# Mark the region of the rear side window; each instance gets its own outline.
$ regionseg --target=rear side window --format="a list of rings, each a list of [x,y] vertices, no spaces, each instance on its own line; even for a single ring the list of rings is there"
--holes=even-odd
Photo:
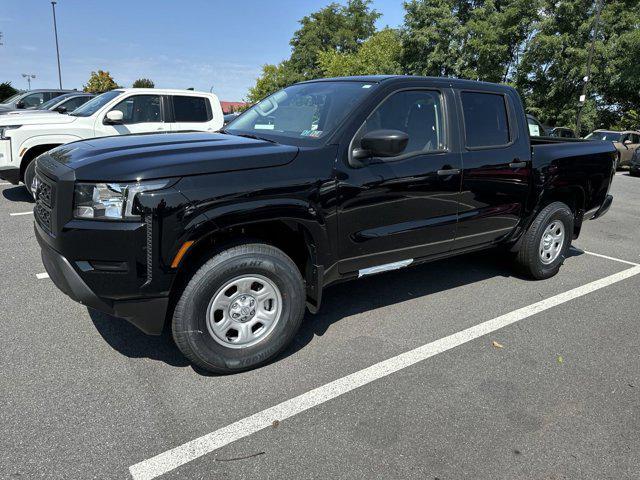
[[[172,96],[174,115],[174,122],[206,122],[212,119],[212,112],[208,100],[202,97],[188,96]]]
[[[510,136],[506,103],[504,95],[487,93],[463,92],[461,96],[463,109],[466,143],[466,147],[480,147],[499,146],[509,144]]]

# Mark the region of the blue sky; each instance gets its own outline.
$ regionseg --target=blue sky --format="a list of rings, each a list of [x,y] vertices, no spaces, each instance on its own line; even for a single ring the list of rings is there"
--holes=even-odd
[[[107,69],[120,85],[128,86],[139,77],[151,78],[157,87],[211,89],[225,100],[241,100],[265,63],[276,63],[290,55],[289,41],[301,17],[329,4],[331,0],[181,0],[128,0],[59,0],[56,8],[61,55],[63,88],[82,88],[92,70]],[[36,74],[31,88],[58,87],[51,5],[48,0],[0,0],[0,30],[4,35],[0,49],[0,81],[11,81],[14,87],[26,89],[27,84],[21,73]],[[374,0],[374,7],[383,14],[377,26],[396,26],[402,23],[403,13],[401,0]]]

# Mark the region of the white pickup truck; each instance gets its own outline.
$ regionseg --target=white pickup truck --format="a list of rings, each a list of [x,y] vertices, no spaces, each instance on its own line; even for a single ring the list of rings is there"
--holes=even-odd
[[[15,184],[23,181],[30,191],[33,174],[33,160],[41,154],[59,145],[82,139],[117,135],[156,132],[195,131],[217,131],[223,127],[223,115],[219,100],[214,94],[184,90],[150,89],[116,89],[97,96],[68,115],[37,114],[21,116],[0,116],[0,177]]]

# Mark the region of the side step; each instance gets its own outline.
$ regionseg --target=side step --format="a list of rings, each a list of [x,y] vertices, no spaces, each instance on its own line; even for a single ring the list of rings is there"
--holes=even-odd
[[[396,270],[408,266],[413,263],[414,259],[409,259],[396,262],[380,265],[359,270],[358,277],[360,278],[367,275],[370,275],[387,271]]]

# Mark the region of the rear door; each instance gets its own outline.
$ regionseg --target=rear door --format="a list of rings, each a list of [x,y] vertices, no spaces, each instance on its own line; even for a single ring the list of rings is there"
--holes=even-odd
[[[455,103],[450,88],[411,88],[392,92],[374,107],[351,141],[349,151],[359,148],[359,140],[367,132],[384,129],[401,130],[409,135],[409,142],[404,151],[396,157],[382,159],[370,158],[360,166],[352,166],[348,160],[338,163],[338,241],[340,261],[339,270],[343,273],[358,271],[363,274],[373,268],[394,268],[394,263],[409,263],[418,258],[450,251],[455,232],[460,184],[460,154],[453,148],[452,118],[446,114]]]
[[[460,90],[456,94],[463,127],[461,132],[463,176],[455,248],[468,248],[499,241],[513,231],[521,218],[529,192],[531,172],[530,150],[526,125],[519,125],[518,120],[525,121],[525,116],[518,98],[508,90]]]

